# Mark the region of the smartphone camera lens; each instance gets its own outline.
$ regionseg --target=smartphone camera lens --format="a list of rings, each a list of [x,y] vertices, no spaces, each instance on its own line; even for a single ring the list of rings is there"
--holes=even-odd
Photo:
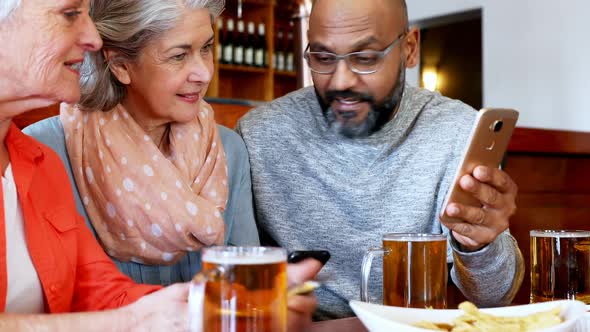
[[[495,132],[497,132],[501,131],[503,124],[503,122],[499,120],[494,122],[491,129]]]

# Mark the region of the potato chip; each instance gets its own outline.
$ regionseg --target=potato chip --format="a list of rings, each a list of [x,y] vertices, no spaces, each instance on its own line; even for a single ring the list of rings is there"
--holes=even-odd
[[[560,316],[561,308],[557,307],[550,310],[536,313],[520,317],[515,317],[497,316],[481,312],[473,303],[468,302],[464,302],[459,305],[459,309],[463,310],[464,314],[458,317],[454,320],[452,325],[446,324],[423,321],[413,325],[414,326],[432,330],[442,331],[463,332],[493,332],[497,331],[512,332],[527,332],[540,330],[560,324],[563,320]]]

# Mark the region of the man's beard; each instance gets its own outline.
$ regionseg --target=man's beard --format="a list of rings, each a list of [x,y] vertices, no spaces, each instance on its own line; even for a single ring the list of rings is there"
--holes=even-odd
[[[362,138],[367,137],[380,130],[386,123],[390,121],[403,95],[405,84],[405,62],[400,64],[397,83],[392,89],[385,99],[383,103],[377,104],[372,95],[353,91],[349,89],[341,91],[330,90],[326,91],[325,102],[316,89],[316,93],[323,112],[324,116],[331,131],[339,135],[349,138]],[[367,102],[369,105],[369,111],[365,120],[359,123],[354,123],[351,121],[338,121],[335,111],[330,107],[337,98],[347,99],[346,98],[356,99],[360,102]]]

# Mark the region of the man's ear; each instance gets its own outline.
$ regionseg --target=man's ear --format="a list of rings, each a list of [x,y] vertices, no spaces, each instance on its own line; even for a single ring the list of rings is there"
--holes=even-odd
[[[406,68],[414,68],[418,64],[420,57],[420,30],[416,27],[412,27],[408,32],[403,45],[406,63]]]
[[[129,85],[131,83],[131,79],[129,71],[129,67],[128,63],[121,61],[110,61],[115,58],[120,54],[118,52],[111,50],[102,50],[104,56],[107,62],[109,62],[112,64],[109,67],[110,70],[117,79],[121,83],[125,85]]]

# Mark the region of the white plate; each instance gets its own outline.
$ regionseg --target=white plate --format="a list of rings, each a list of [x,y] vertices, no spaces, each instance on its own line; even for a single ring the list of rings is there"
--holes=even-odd
[[[358,317],[371,332],[387,332],[396,331],[419,332],[433,331],[411,326],[420,321],[430,321],[438,323],[452,323],[453,319],[461,315],[464,311],[456,309],[452,310],[448,309],[419,309],[388,306],[366,303],[354,300],[349,303],[351,307]],[[525,305],[484,309],[481,311],[492,314],[506,316],[524,316],[537,312],[550,310],[556,306],[562,306],[561,316],[565,319],[561,324],[542,330],[542,332],[568,332],[572,331],[578,319],[582,317],[586,311],[586,307],[581,301],[557,301],[531,304]]]
[[[578,322],[574,330],[572,331],[577,332],[590,332],[590,305],[589,305],[585,307],[588,312],[587,311],[584,315]]]

